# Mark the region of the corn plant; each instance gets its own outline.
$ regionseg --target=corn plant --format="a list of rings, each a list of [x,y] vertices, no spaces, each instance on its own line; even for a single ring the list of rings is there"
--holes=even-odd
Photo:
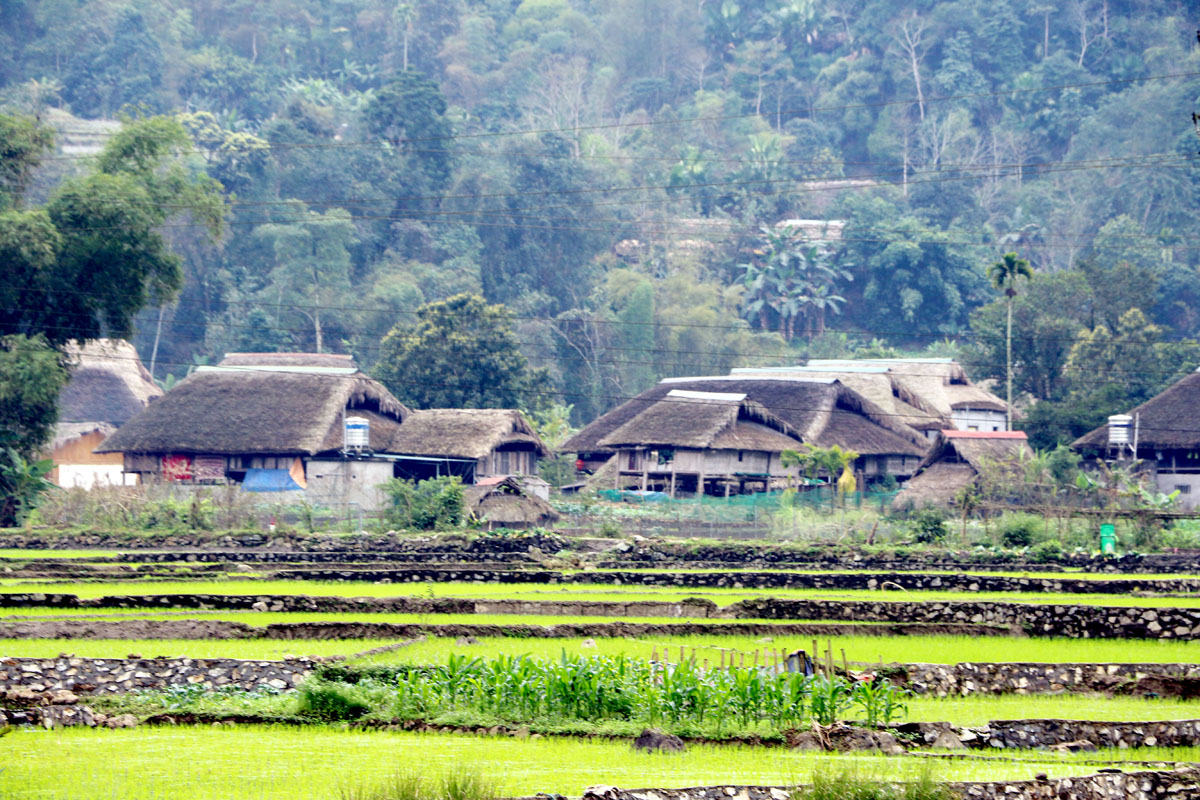
[[[874,726],[889,723],[907,713],[907,704],[904,700],[914,694],[910,690],[896,686],[885,678],[876,676],[866,680],[855,681],[851,689],[850,696],[851,702],[862,709],[867,725]]]
[[[848,682],[839,676],[816,676],[811,682],[811,696],[810,707],[814,720],[821,725],[832,725],[851,704],[850,694],[851,688]]]

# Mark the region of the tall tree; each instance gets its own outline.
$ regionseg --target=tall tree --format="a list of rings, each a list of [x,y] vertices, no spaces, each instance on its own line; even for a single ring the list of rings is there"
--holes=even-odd
[[[545,401],[544,372],[530,369],[512,325],[512,315],[503,305],[488,305],[480,296],[461,294],[443,301],[426,304],[418,310],[416,324],[399,324],[382,341],[380,359],[375,369],[376,376],[400,399],[418,408],[539,408]]]
[[[1033,271],[1027,260],[1019,258],[1016,253],[1011,252],[1004,255],[1002,259],[988,267],[988,274],[995,288],[1004,290],[1007,309],[1006,338],[1006,408],[1007,429],[1012,430],[1012,329],[1013,301],[1017,294],[1016,286],[1019,279],[1032,280]]]

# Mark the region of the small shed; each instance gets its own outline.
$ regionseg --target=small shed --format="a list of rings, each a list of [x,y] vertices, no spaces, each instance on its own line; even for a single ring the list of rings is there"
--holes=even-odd
[[[484,525],[489,530],[500,528],[520,529],[545,526],[558,520],[560,515],[543,499],[526,490],[519,479],[512,476],[496,476],[482,479],[477,483],[463,488],[467,514]]]
[[[1024,431],[976,431],[946,430],[940,432],[929,453],[918,467],[914,476],[905,483],[902,490],[893,500],[892,509],[903,510],[933,506],[952,507],[960,492],[974,484],[982,471],[990,464],[1013,462],[1033,454]]]

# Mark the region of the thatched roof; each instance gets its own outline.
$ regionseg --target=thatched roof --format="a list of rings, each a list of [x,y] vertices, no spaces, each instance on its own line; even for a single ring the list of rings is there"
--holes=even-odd
[[[499,480],[463,487],[464,499],[468,513],[479,520],[484,520],[495,526],[539,526],[548,524],[558,519],[559,515],[547,502],[536,496],[525,492],[514,477],[505,477]]]
[[[472,459],[480,459],[489,455],[495,448],[512,443],[531,443],[540,455],[547,455],[549,450],[520,411],[507,409],[429,409],[411,412],[397,430],[389,444],[389,452],[408,455],[450,457]]]
[[[411,412],[380,384],[360,372],[351,376],[219,368],[198,370],[120,428],[96,452],[267,454],[314,454],[340,448],[343,412],[348,412],[371,419],[370,443],[373,450],[384,452],[401,420]]]
[[[113,428],[126,422],[163,393],[142,364],[134,347],[127,341],[116,339],[102,339],[92,341],[83,346],[71,342],[65,349],[71,368],[70,380],[60,393],[58,401],[59,423],[104,423]]]
[[[1013,463],[1026,456],[1032,455],[1025,433],[1020,431],[991,432],[947,430],[941,432],[930,451],[893,501],[893,508],[919,507],[933,505],[950,506],[960,490],[972,484],[986,465],[993,464]]]
[[[600,445],[610,448],[652,446],[680,447],[702,449],[716,448],[757,449],[777,452],[795,447],[801,442],[799,433],[758,403],[748,399],[744,393],[700,391],[675,388],[669,390],[664,396],[600,440]]]
[[[1138,420],[1138,449],[1200,449],[1200,370],[1186,376],[1156,396],[1129,411],[1129,415],[1136,415]],[[1108,424],[1095,429],[1072,443],[1072,448],[1093,452],[1102,451],[1108,447]]]
[[[810,360],[807,366],[834,371],[867,367],[881,367],[886,369],[895,395],[902,401],[920,410],[949,418],[954,410],[970,408],[971,409],[1005,411],[1006,405],[1002,399],[971,383],[961,365],[949,358],[918,358],[914,359],[878,359]]]
[[[560,450],[571,452],[599,452],[611,449],[600,442],[673,390],[744,394],[748,400],[758,404],[796,431],[802,441],[824,446],[836,444],[853,449],[862,454],[924,455],[928,445],[921,434],[889,415],[838,381],[780,375],[743,375],[668,379],[597,419],[564,443]]]
[[[288,367],[306,369],[356,370],[357,368],[352,356],[343,354],[311,353],[227,353],[217,366],[224,367]]]

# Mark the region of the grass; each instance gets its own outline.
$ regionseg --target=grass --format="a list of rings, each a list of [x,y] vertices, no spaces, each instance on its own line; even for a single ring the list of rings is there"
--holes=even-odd
[[[64,652],[87,658],[126,658],[129,654],[136,653],[143,657],[156,657],[227,658],[253,660],[282,660],[285,655],[325,656],[348,655],[395,643],[399,640],[359,639],[345,640],[125,640],[31,639],[0,639],[0,657],[20,657],[53,658]]]
[[[865,774],[885,774],[895,779],[919,776],[925,760],[823,754],[772,748],[693,746],[681,755],[643,754],[632,750],[626,742],[570,739],[523,739],[349,731],[333,728],[190,727],[182,726],[110,731],[80,728],[51,731],[18,731],[0,741],[0,763],[4,763],[0,799],[49,800],[120,797],[124,800],[216,800],[235,797],[253,800],[329,800],[347,786],[379,781],[416,763],[431,781],[466,767],[493,778],[501,795],[528,796],[542,791],[578,797],[586,786],[600,783],[628,787],[678,787],[720,784],[790,784],[808,780],[815,768],[853,766]],[[1040,771],[1056,776],[1094,773],[1095,752],[1086,757],[1037,755],[1022,763],[958,760],[938,765],[939,777],[948,780],[1026,779]],[[1105,759],[1153,759],[1163,756],[1150,750],[1105,753]],[[1200,761],[1200,749],[1168,751],[1171,757]]]
[[[844,648],[850,661],[877,663],[881,656],[886,663],[955,663],[965,661],[1063,663],[1195,663],[1198,646],[1195,642],[1160,640],[1035,639],[996,637],[940,636],[880,637],[868,636],[845,636],[832,639],[836,659]],[[711,666],[720,663],[722,650],[745,654],[749,664],[756,649],[761,652],[765,663],[765,650],[811,650],[811,637],[778,636],[771,642],[761,642],[762,637],[705,635],[683,637],[595,638],[595,648],[583,648],[583,638],[546,639],[503,637],[479,637],[477,646],[459,647],[451,637],[433,637],[395,652],[366,658],[364,662],[442,664],[453,651],[488,658],[501,654],[524,654],[553,659],[565,650],[568,654],[629,655],[648,659],[656,648],[660,655],[669,647],[671,659],[678,659],[678,647],[685,646],[688,658],[695,647],[697,660],[709,659]],[[824,649],[829,639],[821,639],[818,646]]]
[[[1200,596],[1178,597],[1136,597],[1124,595],[1049,593],[832,590],[765,589],[761,590],[664,587],[625,587],[606,585],[582,587],[529,583],[508,584],[465,582],[433,582],[389,583],[233,579],[220,581],[41,582],[0,581],[0,592],[26,592],[65,593],[91,598],[113,595],[169,594],[300,595],[351,597],[459,597],[490,599],[617,601],[677,601],[687,597],[705,597],[724,607],[744,599],[766,597],[789,599],[883,601],[994,601],[1054,604],[1140,607],[1179,607],[1200,608]]]
[[[1109,697],[1095,694],[1061,694],[1057,695],[977,695],[949,698],[915,697],[908,700],[909,713],[905,721],[949,721],[957,725],[977,726],[995,720],[1030,719],[1073,719],[1093,721],[1118,721],[1135,722],[1165,720],[1200,719],[1200,701],[1183,701],[1129,697]]]

